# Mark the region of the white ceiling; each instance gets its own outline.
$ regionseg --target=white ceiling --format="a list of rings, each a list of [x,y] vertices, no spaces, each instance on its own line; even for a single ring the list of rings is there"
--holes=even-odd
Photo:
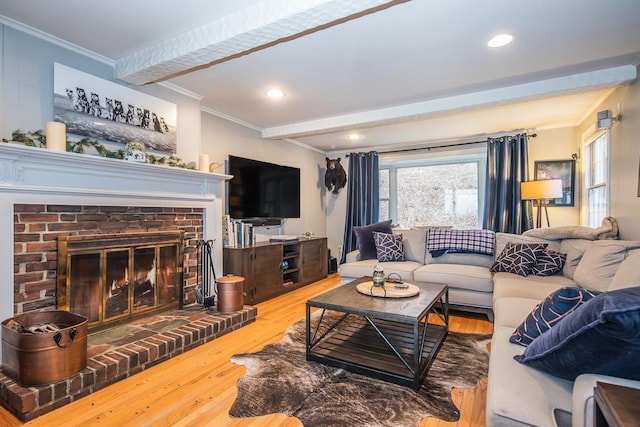
[[[0,2],[1,22],[21,28],[25,26],[79,47],[115,64],[116,76],[129,82],[163,81],[202,96],[202,109],[259,129],[266,138],[292,139],[324,151],[355,150],[395,146],[422,146],[522,129],[541,129],[578,124],[607,93],[610,88],[633,81],[640,58],[640,0],[536,0],[410,0],[233,0],[133,1],[31,0]],[[516,36],[512,45],[492,50],[485,45],[489,38],[504,31]],[[263,93],[274,84],[280,86],[288,96],[278,101],[268,100]],[[344,136],[354,129],[364,136],[357,142],[348,141]]]

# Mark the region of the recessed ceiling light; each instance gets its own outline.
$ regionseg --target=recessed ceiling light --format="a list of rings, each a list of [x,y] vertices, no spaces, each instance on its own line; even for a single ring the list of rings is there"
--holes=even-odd
[[[283,98],[285,95],[285,93],[281,90],[277,88],[271,88],[273,89],[269,89],[265,94],[267,97],[275,99]]]
[[[487,43],[489,47],[501,47],[506,45],[512,42],[514,38],[512,35],[508,34],[501,34],[494,37],[490,40]]]
[[[354,141],[362,139],[362,135],[355,133],[354,133],[347,135],[346,139],[347,138],[349,140]]]

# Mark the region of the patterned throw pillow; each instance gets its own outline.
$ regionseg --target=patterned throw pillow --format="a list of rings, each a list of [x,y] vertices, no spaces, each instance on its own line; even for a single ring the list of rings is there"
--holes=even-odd
[[[547,247],[546,243],[508,243],[491,268],[491,272],[503,272],[514,273],[523,276],[527,276],[535,264],[537,258]]]
[[[581,305],[601,292],[591,291],[578,287],[564,287],[553,292],[534,308],[524,321],[514,331],[509,340],[513,343],[519,344],[526,347],[536,338],[559,322]]]
[[[538,276],[549,276],[560,272],[564,266],[566,258],[566,254],[548,250],[545,250],[536,260],[534,267],[532,269],[531,273]]]
[[[373,234],[377,255],[377,260],[381,262],[394,261],[404,261],[404,255],[402,235],[401,234],[395,235],[391,233],[373,232]]]

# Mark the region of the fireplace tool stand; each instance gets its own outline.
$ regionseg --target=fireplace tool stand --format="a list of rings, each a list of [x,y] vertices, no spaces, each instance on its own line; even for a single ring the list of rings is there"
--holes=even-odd
[[[214,268],[213,255],[213,240],[201,240],[197,242],[198,256],[198,267],[196,273],[196,286],[194,289],[196,301],[204,310],[215,305],[215,297],[211,284],[216,282],[216,276]]]

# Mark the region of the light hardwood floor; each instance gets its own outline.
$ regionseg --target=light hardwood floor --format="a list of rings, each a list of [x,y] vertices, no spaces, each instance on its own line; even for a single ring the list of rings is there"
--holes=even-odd
[[[8,427],[17,426],[94,426],[217,426],[302,426],[297,419],[278,414],[248,419],[230,419],[228,411],[236,395],[236,381],[244,374],[245,368],[228,361],[233,354],[259,351],[264,345],[279,341],[287,327],[304,317],[306,300],[338,285],[340,281],[338,274],[280,297],[258,304],[258,316],[256,322],[117,383],[29,422],[24,424],[0,407],[0,425]],[[461,411],[461,418],[458,423],[449,423],[430,418],[423,419],[419,427],[485,426],[486,379],[480,381],[477,389],[453,389],[452,398]],[[477,317],[450,316],[450,327],[452,331],[471,333],[492,333],[492,323]]]

